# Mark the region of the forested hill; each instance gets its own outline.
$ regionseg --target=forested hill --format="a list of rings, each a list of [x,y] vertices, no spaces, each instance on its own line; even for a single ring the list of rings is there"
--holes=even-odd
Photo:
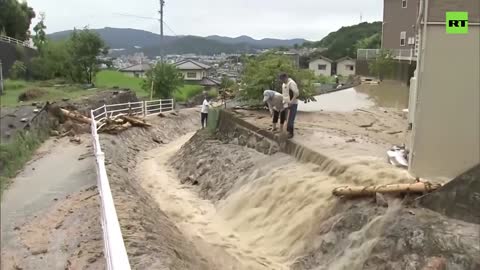
[[[382,27],[382,22],[373,22],[371,23],[366,22],[351,26],[342,27],[338,30],[329,34],[321,40],[316,42],[307,42],[303,44],[304,47],[321,48],[327,48],[327,50],[322,52],[322,55],[331,59],[337,59],[345,56],[356,57],[356,50],[359,48],[380,48],[380,44]]]

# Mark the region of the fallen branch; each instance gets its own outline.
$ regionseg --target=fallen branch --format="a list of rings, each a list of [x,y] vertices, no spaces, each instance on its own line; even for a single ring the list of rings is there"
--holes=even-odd
[[[127,122],[129,122],[132,126],[143,127],[151,127],[152,125],[148,123],[145,122],[145,120],[130,116],[121,116],[120,119],[122,119]]]
[[[364,128],[368,128],[373,126],[376,121],[372,121],[371,123],[367,124],[363,124],[359,125],[359,127]]]
[[[81,113],[76,112],[72,112],[62,108],[60,108],[61,111],[63,115],[73,120],[75,120],[84,123],[91,124],[92,122],[93,121],[89,118],[80,114]]]
[[[418,182],[411,184],[397,184],[373,186],[352,186],[354,187],[347,186],[335,188],[332,192],[333,195],[338,196],[356,197],[363,196],[375,196],[376,193],[389,194],[412,193],[422,193],[420,194],[431,192],[441,187],[441,184],[432,184],[428,182]]]

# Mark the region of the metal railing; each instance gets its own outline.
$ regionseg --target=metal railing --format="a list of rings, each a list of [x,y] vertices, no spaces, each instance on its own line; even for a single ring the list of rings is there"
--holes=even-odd
[[[118,219],[111,191],[105,166],[105,157],[104,153],[101,149],[97,128],[96,121],[91,121],[91,132],[93,140],[94,153],[96,162],[97,178],[97,184],[100,196],[101,206],[101,217],[104,245],[104,255],[107,267],[108,270],[131,270]],[[91,119],[94,119],[94,114],[92,109],[91,114]]]
[[[97,127],[97,129],[101,128],[104,123],[102,123],[105,119],[110,118],[119,114],[143,115],[145,117],[150,115],[173,110],[174,108],[174,99],[161,99],[159,100],[132,102],[117,104],[104,105],[96,109],[92,110],[92,118],[101,125]]]
[[[101,216],[104,246],[104,254],[108,270],[131,270],[118,218],[115,207],[105,166],[105,155],[101,148],[99,139],[98,130],[104,124],[105,120],[119,114],[130,114],[146,116],[166,111],[170,111],[174,109],[174,99],[165,99],[163,100],[143,101],[118,104],[104,105],[96,109],[90,111],[91,125],[91,133],[93,141],[93,148],[96,162],[97,178],[97,183],[100,196],[101,206]]]
[[[0,41],[2,41],[7,42],[12,44],[24,46],[29,48],[37,50],[36,49],[36,47],[31,44],[30,41],[22,41],[17,39],[2,35],[0,35]]]
[[[394,49],[386,50],[390,56],[392,56],[393,59],[398,60],[404,60],[411,61],[416,60],[415,50],[413,48],[411,49]],[[380,55],[381,49],[357,49],[357,60],[366,60],[375,59]]]

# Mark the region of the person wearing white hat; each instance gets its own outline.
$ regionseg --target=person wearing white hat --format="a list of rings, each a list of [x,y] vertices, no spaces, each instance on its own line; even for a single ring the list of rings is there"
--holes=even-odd
[[[283,98],[284,100],[283,95],[275,91],[271,90],[265,90],[264,93],[263,103],[267,103],[271,116],[273,116],[272,127],[272,131],[277,131],[277,124],[280,117],[280,132],[284,132],[283,131],[284,124],[286,120],[286,113],[287,111],[284,105]]]

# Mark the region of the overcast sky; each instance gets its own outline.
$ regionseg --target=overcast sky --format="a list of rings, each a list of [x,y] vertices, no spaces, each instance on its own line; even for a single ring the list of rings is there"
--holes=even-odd
[[[241,35],[247,35],[257,38],[305,38],[309,40],[319,40],[329,33],[341,27],[359,23],[362,14],[362,21],[372,22],[382,19],[383,0],[212,0],[166,0],[165,11],[165,21],[177,35],[196,35],[200,36],[217,35],[235,37]],[[148,17],[158,17],[159,0],[27,0],[37,13],[46,12],[47,33],[83,27],[87,25],[91,28],[113,27],[142,29],[153,32],[159,33],[159,21],[134,18],[118,15],[124,13]],[[164,30],[166,35],[174,35],[166,26]]]

